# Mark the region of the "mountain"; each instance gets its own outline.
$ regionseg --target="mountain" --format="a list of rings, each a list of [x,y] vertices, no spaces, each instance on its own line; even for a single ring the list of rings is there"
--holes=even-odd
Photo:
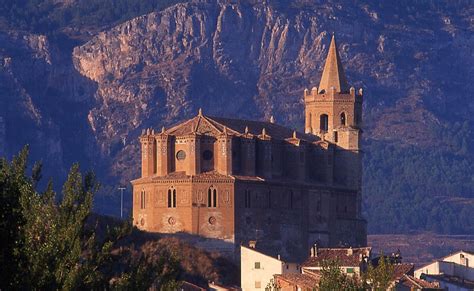
[[[0,146],[7,155],[13,154],[25,143],[30,142],[34,157],[43,157],[47,175],[62,175],[74,160],[95,169],[103,179],[106,192],[113,191],[112,185],[128,182],[139,174],[139,146],[137,138],[143,128],[167,126],[193,115],[202,107],[205,114],[267,120],[273,115],[278,123],[301,129],[303,125],[303,89],[318,85],[331,34],[335,31],[342,61],[350,84],[364,89],[364,171],[364,207],[372,234],[424,229],[445,233],[474,233],[474,168],[472,164],[474,153],[474,105],[470,85],[474,77],[473,54],[474,8],[467,2],[380,1],[370,0],[355,2],[335,1],[295,1],[287,5],[285,1],[208,1],[180,3],[125,21],[114,13],[108,21],[77,19],[70,21],[56,21],[57,15],[74,14],[81,2],[67,1],[51,6],[41,23],[54,23],[48,26],[36,26],[30,22],[21,32],[6,24],[0,34],[0,116],[4,121],[3,144],[0,121]],[[112,197],[105,195],[96,204],[104,212],[111,211]]]

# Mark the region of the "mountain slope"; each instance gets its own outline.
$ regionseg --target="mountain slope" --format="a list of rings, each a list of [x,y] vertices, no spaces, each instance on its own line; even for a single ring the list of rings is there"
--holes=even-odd
[[[289,6],[282,1],[271,1],[261,4],[230,4],[226,1],[202,1],[180,4],[136,18],[104,31],[73,50],[71,62],[79,73],[86,78],[79,91],[84,95],[80,102],[72,98],[80,112],[77,121],[86,124],[84,135],[91,140],[81,159],[91,161],[109,177],[108,183],[119,180],[125,183],[139,174],[139,150],[137,138],[142,128],[166,126],[195,114],[200,107],[207,114],[267,120],[272,114],[279,123],[298,128],[303,126],[303,90],[318,84],[331,33],[335,31],[342,60],[349,82],[357,88],[364,87],[365,151],[364,204],[371,232],[396,232],[424,228],[448,233],[473,231],[474,222],[469,213],[473,211],[474,187],[472,159],[474,150],[472,131],[474,104],[469,84],[474,79],[473,54],[473,7],[448,2],[424,3],[392,3],[366,0],[358,3],[335,1],[313,3],[298,1]],[[52,122],[61,129],[68,118],[63,116]],[[68,137],[57,137],[62,144]],[[441,200],[444,207],[437,207]],[[455,223],[458,217],[463,223]]]

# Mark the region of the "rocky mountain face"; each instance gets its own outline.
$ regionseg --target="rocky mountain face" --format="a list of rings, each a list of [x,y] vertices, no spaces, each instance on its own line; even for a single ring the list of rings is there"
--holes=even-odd
[[[385,163],[383,155],[371,155],[370,151],[389,145],[422,154],[435,150],[449,159],[472,162],[474,143],[471,133],[474,121],[474,101],[470,84],[474,78],[474,19],[474,8],[467,3],[421,2],[392,3],[367,0],[359,2],[329,1],[298,1],[291,5],[274,2],[232,4],[227,1],[208,0],[178,4],[167,9],[138,17],[102,32],[70,50],[49,42],[45,36],[16,32],[0,32],[0,116],[4,121],[4,152],[11,155],[24,143],[30,143],[35,157],[42,157],[50,172],[62,176],[74,159],[96,169],[108,183],[127,182],[139,175],[139,146],[137,138],[143,128],[167,126],[196,114],[199,107],[208,115],[261,119],[268,119],[273,115],[277,122],[303,130],[303,89],[318,85],[331,34],[335,32],[343,64],[350,84],[364,89],[365,139],[367,151],[366,170]],[[440,191],[437,195],[450,198],[461,196],[474,211],[474,180],[463,174],[460,189]],[[379,200],[396,193],[380,193],[366,188],[366,206],[370,229],[372,212]],[[385,185],[385,179],[402,181],[407,173],[393,173],[366,177],[365,185]],[[420,196],[431,195],[427,189],[417,191]],[[0,148],[2,144],[2,123],[0,119]],[[429,172],[432,165],[428,163],[425,170]],[[390,231],[381,227],[373,231]],[[405,155],[401,149],[395,155]]]

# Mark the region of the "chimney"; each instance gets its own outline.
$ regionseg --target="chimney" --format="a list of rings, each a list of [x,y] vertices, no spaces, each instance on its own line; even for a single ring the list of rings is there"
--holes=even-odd
[[[353,250],[351,246],[348,250],[347,248],[347,254],[348,256],[352,256],[353,254]]]
[[[316,243],[311,247],[310,253],[311,257],[318,257],[318,247]]]
[[[253,249],[257,248],[256,247],[256,241],[255,240],[251,240],[250,242],[249,240],[249,247]]]

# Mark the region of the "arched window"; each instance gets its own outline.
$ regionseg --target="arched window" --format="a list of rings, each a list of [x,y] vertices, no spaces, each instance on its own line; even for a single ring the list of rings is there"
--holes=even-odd
[[[340,123],[342,126],[346,126],[346,116],[345,112],[342,112],[340,115]]]
[[[140,205],[141,209],[145,209],[146,205],[146,193],[144,189],[142,189],[141,194],[140,201]]]
[[[328,130],[328,115],[326,114],[322,114],[320,117],[320,130],[323,131],[327,132]]]
[[[217,198],[218,200],[217,193],[217,189],[213,186],[211,186],[208,190],[208,201],[207,206],[210,207],[217,207]]]
[[[176,208],[176,202],[177,198],[176,189],[174,187],[170,187],[172,188],[168,189],[168,198],[167,203],[168,201],[168,208]]]

